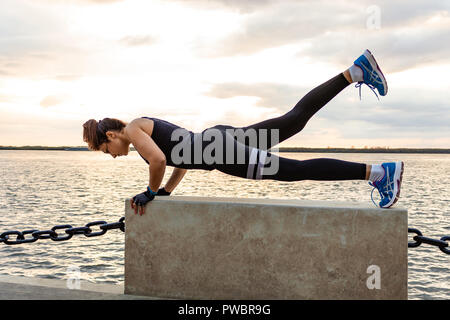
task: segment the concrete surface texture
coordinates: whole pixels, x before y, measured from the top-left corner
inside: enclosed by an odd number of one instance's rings
[[[80,281],[79,287],[74,288],[67,284],[67,280],[38,278],[32,277],[21,277],[5,275],[0,275],[0,300],[133,300],[140,299],[138,300],[159,299],[145,296],[128,295],[124,294],[124,285],[99,284],[91,283],[84,281]]]
[[[381,209],[358,203],[353,203],[273,199],[217,198],[182,196],[160,197],[147,204],[144,216],[135,215],[128,198],[125,203],[126,212],[125,253],[125,293],[165,298],[198,299],[407,299],[407,211],[401,208]]]

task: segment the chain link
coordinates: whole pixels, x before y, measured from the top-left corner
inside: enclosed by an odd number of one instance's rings
[[[4,232],[0,235],[0,243],[3,243],[7,245],[11,245],[27,243],[32,243],[41,239],[50,239],[54,241],[65,241],[70,239],[75,235],[82,234],[88,237],[92,237],[104,235],[108,230],[119,229],[123,232],[125,232],[125,222],[124,224],[125,217],[121,217],[118,222],[108,223],[105,221],[97,221],[88,223],[84,226],[80,227],[73,227],[70,225],[57,225],[48,230],[39,231],[34,229],[22,231],[13,230]],[[100,231],[96,232],[92,232],[91,226],[99,226]],[[65,236],[61,231],[59,235],[56,230],[66,229],[64,230]],[[15,240],[10,239],[10,235],[17,235]],[[32,238],[25,239],[26,234],[31,234]]]
[[[423,243],[439,247],[439,249],[443,252],[447,254],[450,254],[450,250],[446,248],[450,245],[446,242],[450,240],[450,236],[445,236],[440,239],[436,239],[425,237],[420,230],[413,228],[408,228],[408,233],[413,233],[417,235],[413,237],[414,242],[408,242],[408,247],[410,248],[414,248],[419,246]]]
[[[82,234],[88,237],[94,237],[104,235],[108,230],[119,229],[123,232],[125,232],[125,217],[121,217],[118,222],[108,223],[105,221],[97,221],[88,223],[84,226],[80,227],[73,227],[70,225],[57,225],[48,230],[39,231],[34,229],[22,231],[13,230],[4,232],[0,235],[0,243],[11,245],[36,242],[37,240],[44,239],[50,239],[54,241],[65,241],[70,239],[75,235]],[[413,228],[408,228],[408,233],[413,233],[417,235],[413,237],[414,242],[408,242],[408,247],[411,248],[419,247],[423,243],[439,247],[441,251],[447,254],[450,254],[449,244],[450,236],[445,236],[440,239],[434,239],[423,236],[420,230]],[[91,226],[99,226],[100,231],[96,232],[92,232]],[[59,235],[56,230],[65,229],[65,235]],[[9,235],[16,235],[16,240],[11,240]],[[26,234],[31,234],[32,238],[25,239]]]

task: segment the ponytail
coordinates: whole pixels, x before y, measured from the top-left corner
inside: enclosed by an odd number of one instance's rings
[[[120,132],[126,125],[126,123],[118,119],[110,118],[105,118],[98,122],[94,119],[89,120],[83,124],[83,141],[87,143],[90,150],[96,151],[100,149],[100,145],[108,141],[106,134],[107,131],[116,131]]]

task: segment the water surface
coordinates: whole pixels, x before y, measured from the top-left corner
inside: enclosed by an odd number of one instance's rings
[[[58,151],[0,150],[0,231],[33,229],[46,230],[58,224],[70,224],[75,227],[82,226],[89,222],[100,220],[115,222],[124,215],[124,200],[144,191],[148,183],[148,167],[137,152],[132,152],[126,157],[113,158],[100,152],[72,151]],[[20,276],[64,279],[68,278],[67,268],[79,267],[82,280],[97,283],[124,284],[124,233],[118,230],[110,230],[104,236],[89,238],[79,235],[68,241],[39,240],[35,243],[11,246],[1,245],[0,256],[2,260],[0,274]],[[428,237],[439,238],[450,233],[450,198],[449,194],[450,154],[381,154],[279,153],[280,156],[302,160],[322,157],[367,163],[378,163],[395,160],[406,162],[401,197],[397,205],[408,208],[409,226],[418,228]],[[270,180],[251,180],[230,176],[217,171],[190,170],[172,195],[212,196],[352,201],[363,202],[373,205],[370,199],[371,187],[364,181],[316,182],[312,181],[285,182]],[[435,247],[423,245],[408,250],[408,290],[410,299],[450,299],[450,255],[446,255]],[[164,182],[168,179],[173,168],[167,166]]]

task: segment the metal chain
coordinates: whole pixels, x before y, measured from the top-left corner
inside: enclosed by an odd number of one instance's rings
[[[413,237],[414,242],[408,242],[408,247],[413,248],[420,246],[423,243],[439,247],[439,249],[443,252],[447,254],[450,254],[450,250],[446,248],[449,246],[449,245],[447,241],[450,240],[450,236],[445,236],[440,239],[441,240],[435,239],[434,239],[423,236],[420,230],[413,228],[408,228],[408,233],[413,233],[417,235]]]
[[[103,221],[97,221],[88,223],[82,227],[73,227],[70,225],[57,225],[48,230],[38,231],[40,230],[35,230],[15,231],[17,230],[3,232],[0,236],[0,242],[9,245],[28,243],[32,243],[40,239],[50,239],[54,241],[63,241],[71,239],[75,235],[82,234],[88,237],[92,237],[104,235],[108,230],[119,229],[123,232],[125,232],[125,222],[124,224],[125,217],[121,217],[118,222],[110,223]],[[65,232],[68,235],[60,235],[55,231],[60,229],[66,229]],[[92,232],[91,226],[96,226],[98,225],[101,231],[96,232]],[[16,240],[11,240],[9,235],[17,235]],[[26,234],[31,234],[32,238],[25,239]]]
[[[108,223],[104,221],[97,221],[88,223],[82,227],[73,227],[70,225],[57,225],[48,230],[39,231],[34,229],[32,230],[19,231],[15,230],[3,232],[0,236],[0,242],[9,245],[28,243],[32,243],[40,239],[50,239],[54,241],[63,241],[71,239],[75,235],[82,234],[88,237],[92,237],[104,235],[108,230],[119,229],[123,232],[125,232],[125,217],[121,217],[118,222],[112,223]],[[408,228],[408,233],[413,233],[417,235],[413,237],[414,242],[408,242],[408,248],[414,248],[419,246],[423,243],[439,247],[441,251],[447,254],[450,254],[448,241],[450,240],[450,236],[444,236],[439,240],[430,238],[423,236],[420,230],[413,228]],[[60,235],[55,231],[60,229],[66,229],[65,232],[68,235]],[[96,232],[92,232],[91,226],[96,226],[98,225],[101,231]],[[16,240],[11,240],[9,235],[17,235]],[[32,238],[25,239],[26,234],[31,234]]]

